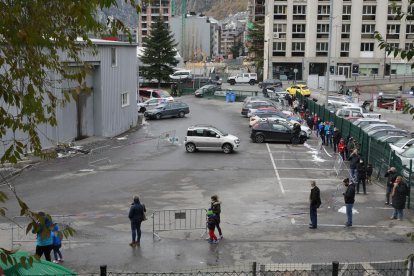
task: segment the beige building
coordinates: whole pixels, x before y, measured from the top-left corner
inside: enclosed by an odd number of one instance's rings
[[[374,31],[378,31],[391,43],[396,47],[403,48],[412,47],[414,35],[414,22],[394,20],[390,3],[394,2],[401,6],[403,11],[407,11],[409,1],[367,0],[334,0],[331,8],[329,0],[267,0],[266,5],[265,27],[264,78],[293,79],[306,80],[309,75],[325,75],[328,61],[329,29],[330,9],[333,8],[332,41],[330,68],[334,75],[341,75],[347,78],[357,75],[361,76],[380,77],[391,74],[406,75],[412,73],[410,65],[398,57],[386,56],[385,51],[378,48],[378,43],[374,37]]]
[[[161,18],[163,22],[169,23],[171,16],[171,0],[154,0],[148,3],[142,0],[142,11],[139,15],[138,34],[138,42],[140,46],[142,44],[142,40],[150,34],[151,30],[152,24],[156,22]]]

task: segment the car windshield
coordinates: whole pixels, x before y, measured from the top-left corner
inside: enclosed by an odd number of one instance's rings
[[[401,155],[408,158],[414,158],[414,148],[412,145],[411,147],[402,153]]]
[[[171,97],[171,96],[167,91],[163,90],[159,90],[159,94],[162,98]]]
[[[394,144],[394,145],[398,147],[402,147],[406,145],[405,144],[411,140],[411,138],[403,138],[399,140]]]
[[[303,90],[307,90],[310,89],[306,86],[302,86],[301,89]]]

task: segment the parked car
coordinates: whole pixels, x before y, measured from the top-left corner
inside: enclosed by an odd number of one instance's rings
[[[339,107],[349,106],[347,107],[355,106],[359,107],[359,105],[358,103],[354,103],[350,97],[344,96],[328,96],[328,103],[329,103],[335,106],[341,106]]]
[[[256,108],[253,105],[252,108],[249,108],[247,116],[249,118],[254,115],[257,111],[271,112],[275,112],[279,110],[272,104],[271,105],[263,107],[264,106],[260,106]]]
[[[377,107],[387,109],[393,109],[394,107],[394,102],[396,102],[396,110],[401,111],[403,108],[403,101],[402,97],[397,96],[393,95],[386,95],[382,94],[377,97]]]
[[[414,168],[414,146],[411,146],[401,153],[396,153],[396,154],[401,160],[402,165],[407,166],[405,167],[410,168],[410,163],[412,164],[412,168]]]
[[[402,138],[406,136],[400,135],[387,135],[382,137],[381,137],[377,140],[379,141],[389,143],[394,143],[401,139]]]
[[[384,136],[393,135],[398,135],[409,136],[410,134],[408,131],[400,129],[382,129],[380,130],[375,130],[375,133],[369,134],[368,132],[368,134],[371,138],[378,139]]]
[[[363,107],[358,107],[354,106],[356,107],[343,107],[343,109],[346,109],[360,112],[363,116],[365,118],[374,118],[379,119],[381,118],[381,114],[377,113],[370,112]]]
[[[162,98],[166,99],[167,102],[174,101],[174,99],[167,91],[159,89],[147,88],[139,88],[138,93],[138,99],[140,102],[144,102],[152,98]]]
[[[381,129],[393,129],[397,128],[393,125],[387,124],[370,124],[372,125],[368,125],[362,128],[362,130],[368,133],[369,132],[372,130]]]
[[[254,141],[252,142],[261,143],[271,141],[285,142],[292,143],[293,133],[292,128],[290,124],[284,121],[278,120],[280,121],[272,121],[266,120],[268,121],[261,121],[254,125],[251,129],[251,133],[250,138]],[[300,137],[300,143],[304,143],[306,140],[306,133],[301,132]]]
[[[137,103],[138,112],[140,113],[144,113],[147,109],[148,110],[152,109],[161,104],[163,104],[167,103],[167,99],[165,98],[153,98],[141,103]]]
[[[246,103],[248,104],[243,105],[241,113],[243,116],[247,117],[249,112],[249,109],[255,109],[267,107],[274,107],[274,104],[268,101],[263,101],[257,100],[259,101],[253,101]]]
[[[192,153],[198,150],[221,150],[225,153],[230,153],[239,147],[240,143],[240,139],[235,136],[222,131],[215,127],[210,125],[195,125],[188,128],[186,137],[184,138],[186,151]]]
[[[245,98],[243,102],[243,106],[244,105],[252,101],[256,101],[260,100],[264,101],[268,100],[264,97],[262,96],[249,96]]]
[[[414,138],[408,137],[404,137],[395,142],[391,144],[390,145],[391,149],[395,151],[397,153],[401,153],[408,148],[414,144]]]
[[[357,120],[359,118],[364,118],[363,114],[359,111],[354,111],[353,109],[349,109],[341,108],[343,109],[338,109],[336,112],[336,116],[341,117],[345,119],[352,117],[353,118],[358,118],[354,120]]]
[[[263,90],[263,94],[265,97],[272,98],[280,98],[284,99],[286,94],[289,94],[280,86],[276,86],[278,87],[270,86],[272,87],[267,87],[267,88]]]
[[[194,92],[194,95],[197,97],[202,97],[207,94],[210,95],[214,95],[214,92],[217,91],[221,90],[221,87],[217,85],[213,84],[208,84],[201,87]]]
[[[385,120],[383,120],[371,118],[361,118],[352,123],[361,128],[362,128],[368,125],[372,124],[376,124],[381,123],[385,124],[388,122]]]
[[[282,112],[283,111],[278,111],[274,112],[268,112],[264,113],[260,112],[259,113],[257,112],[252,116],[250,117],[249,122],[249,127],[251,127],[256,123],[260,121],[264,121],[268,118],[273,118],[287,120],[289,116]]]
[[[282,87],[282,82],[280,80],[276,79],[265,79],[267,80],[263,80],[263,82],[259,82],[258,86],[263,89],[267,88],[269,86],[278,87]]]
[[[311,93],[308,86],[303,84],[295,84],[297,85],[293,85],[285,90],[291,95],[295,96],[297,92],[298,92],[303,95],[303,96],[308,97],[312,94]]]
[[[160,105],[151,110],[144,112],[144,116],[149,119],[159,119],[169,117],[176,117],[183,118],[187,114],[190,112],[189,107],[186,103],[180,102],[168,102],[170,103],[162,104]]]
[[[192,77],[191,71],[189,70],[179,70],[170,75],[168,76],[173,80],[178,80],[191,79]]]
[[[257,74],[255,73],[243,73],[241,74],[237,74],[239,75],[229,77],[227,81],[230,85],[233,85],[243,83],[252,85],[256,84],[257,80]]]

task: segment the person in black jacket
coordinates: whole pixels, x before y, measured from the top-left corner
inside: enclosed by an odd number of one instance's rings
[[[299,144],[300,142],[300,136],[301,128],[299,123],[295,123],[293,129],[292,145],[293,144]]]
[[[347,222],[345,224],[346,227],[351,227],[352,225],[352,213],[353,205],[355,201],[355,187],[354,183],[352,183],[350,184],[349,178],[347,178],[343,180],[343,182],[346,188],[346,190],[343,194],[346,207]]]
[[[145,214],[146,210],[145,205],[140,203],[139,197],[140,196],[136,195],[133,198],[133,203],[132,203],[130,208],[129,215],[128,216],[131,222],[132,240],[133,241],[129,244],[131,247],[140,246],[141,230],[141,224],[145,219]]]
[[[386,200],[385,205],[389,205],[390,203],[390,195],[392,191],[394,184],[395,180],[397,176],[396,168],[394,167],[390,167],[385,174],[384,177],[387,177],[386,190]]]
[[[406,198],[408,194],[408,188],[406,184],[402,182],[402,178],[401,176],[397,176],[393,187],[391,195],[392,197],[392,205],[394,209],[394,211],[391,217],[391,219],[395,219],[402,220],[403,216],[403,209],[405,208]]]
[[[317,209],[321,206],[320,189],[316,186],[316,182],[315,181],[311,181],[311,185],[310,202],[310,218],[311,222],[309,228],[312,229],[316,229],[317,227]]]
[[[333,143],[334,153],[336,153],[338,148],[338,144],[339,144],[341,138],[341,134],[338,128],[335,127],[333,133]]]
[[[218,200],[218,196],[217,195],[213,195],[212,197],[211,195],[211,209],[212,211],[215,215],[215,226],[217,229],[221,239],[223,239],[222,231],[220,225],[221,204],[222,203]]]
[[[357,189],[357,194],[359,194],[359,191],[360,183],[362,183],[362,186],[364,194],[366,194],[366,176],[367,174],[365,165],[363,160],[361,159],[360,158],[360,162],[357,166],[357,184],[356,191]]]

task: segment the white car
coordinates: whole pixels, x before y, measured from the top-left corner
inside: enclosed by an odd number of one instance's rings
[[[166,98],[153,98],[149,99],[144,102],[138,102],[137,105],[138,109],[142,108],[140,107],[144,107],[148,110],[153,108],[159,105],[159,104],[163,104],[168,102],[172,102],[172,101]]]
[[[370,112],[363,107],[345,107],[342,109],[353,110],[351,111],[356,111],[360,112],[363,116],[365,118],[372,118],[379,119],[381,118],[381,114],[377,113]]]
[[[400,153],[400,154],[405,150],[414,144],[414,138],[411,138],[406,137],[402,138],[396,142],[392,144],[390,144],[391,149],[395,151],[396,153]]]
[[[410,166],[410,161],[413,165],[412,166],[414,167],[414,146],[411,146],[401,153],[396,153],[397,156],[400,157],[401,161],[402,161],[402,165],[406,166],[409,170]]]
[[[359,105],[358,103],[354,103],[349,97],[333,96],[328,96],[328,103],[329,103],[335,106],[348,107],[359,107]]]
[[[188,79],[192,78],[191,71],[189,70],[180,70],[175,72],[171,75],[169,75],[170,78],[174,80],[179,80]]]

